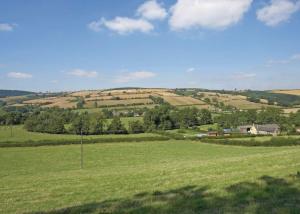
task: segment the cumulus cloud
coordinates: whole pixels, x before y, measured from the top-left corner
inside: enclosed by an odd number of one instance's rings
[[[120,83],[125,83],[135,81],[147,79],[155,77],[156,75],[155,73],[147,71],[139,71],[135,72],[125,73],[119,76],[115,79],[115,82]]]
[[[13,31],[16,26],[16,24],[2,23],[0,23],[0,31],[7,31],[5,32]]]
[[[288,0],[271,0],[270,4],[269,4],[262,8],[257,11],[257,19],[265,23],[266,25],[271,26],[275,26],[283,22],[284,22],[288,21],[293,13],[297,12],[300,8],[300,1],[294,2],[296,1]]]
[[[162,20],[166,18],[167,14],[166,10],[165,10],[161,4],[157,3],[157,1],[155,0],[152,0],[148,1],[143,4],[138,8],[136,13],[137,15],[149,20]]]
[[[95,71],[89,71],[81,69],[73,69],[73,70],[69,72],[67,72],[71,75],[79,77],[93,78],[98,76],[98,73]]]
[[[109,29],[118,33],[119,34],[126,34],[131,33],[137,31],[144,33],[150,32],[150,31],[154,29],[154,27],[151,23],[146,20],[142,19],[134,19],[126,17],[117,17],[111,20],[107,20],[103,18],[101,20],[92,22],[88,25],[89,28],[94,31],[100,31],[102,26],[103,26]]]
[[[252,0],[215,0],[211,1],[205,0],[178,0],[175,5],[172,6],[171,10],[171,16],[169,22],[170,27],[174,30],[178,30],[194,28],[201,27],[199,28],[218,29],[224,29],[239,22],[251,6]]]
[[[32,78],[32,74],[19,72],[10,72],[6,75],[10,78],[21,79],[27,79]]]

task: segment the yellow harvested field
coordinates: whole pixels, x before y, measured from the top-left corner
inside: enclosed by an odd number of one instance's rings
[[[222,102],[226,105],[230,105],[240,109],[259,109],[263,107],[269,107],[271,106],[267,104],[267,100],[261,100],[261,103],[256,103],[248,101],[246,96],[239,95],[225,94],[210,92],[200,92],[199,95],[201,94],[204,95],[204,98],[209,98],[212,102],[215,98],[218,102]],[[277,106],[273,106],[271,107],[275,107]]]
[[[130,99],[126,100],[112,100],[96,101],[97,103],[98,107],[103,106],[109,106],[128,105],[140,105],[153,104],[153,101],[150,99]],[[95,102],[95,101],[90,101],[86,103],[85,107],[89,108],[94,106]]]
[[[279,93],[284,94],[295,95],[300,96],[300,89],[296,89],[294,90],[275,90],[271,92],[275,93]]]
[[[205,105],[206,103],[202,101],[191,97],[181,96],[162,96],[162,97],[164,100],[172,105],[176,106],[191,105]]]
[[[71,108],[76,107],[76,102],[74,102],[74,97],[47,97],[47,98],[28,100],[23,102],[23,104],[32,105],[39,105],[45,107],[54,107],[67,108]]]
[[[287,109],[283,109],[284,113],[287,114],[291,113],[295,113],[299,111],[300,111],[300,108],[289,108]]]
[[[224,104],[226,105],[230,105],[240,109],[259,109],[263,107],[270,107],[270,105],[260,103],[256,103],[245,100],[228,100],[230,101],[225,101]],[[273,106],[271,107],[275,107],[277,106]]]

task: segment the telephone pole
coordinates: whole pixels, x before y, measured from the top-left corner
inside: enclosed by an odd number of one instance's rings
[[[81,169],[83,169],[83,140],[82,131],[82,127],[81,129]]]

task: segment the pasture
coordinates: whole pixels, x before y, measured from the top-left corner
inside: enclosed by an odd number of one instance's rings
[[[126,213],[233,213],[267,213],[271,211],[275,213],[300,213],[300,179],[296,174],[300,166],[300,147],[282,147],[266,148],[213,145],[187,141],[169,141],[163,142],[101,144],[84,145],[84,168],[80,171],[80,147],[76,145],[26,148],[0,148],[0,213]]]
[[[9,144],[17,144],[15,145],[21,144],[25,146],[27,144],[33,145],[36,143],[43,146],[43,142],[54,142],[52,143],[59,142],[80,142],[80,136],[71,134],[49,134],[45,133],[29,132],[24,129],[23,126],[13,126],[13,135],[11,135],[10,127],[6,126],[0,126],[0,147]],[[146,139],[150,137],[151,138],[160,137],[160,135],[153,133],[143,133],[141,134],[131,134],[125,135],[127,134],[113,135],[95,135],[83,136],[83,140],[87,142],[90,141],[96,142],[94,141],[105,142],[106,140],[110,143],[111,139],[118,140],[122,141],[127,140],[129,141]],[[124,125],[127,126],[130,119],[124,117]],[[137,118],[132,118],[135,119]]]

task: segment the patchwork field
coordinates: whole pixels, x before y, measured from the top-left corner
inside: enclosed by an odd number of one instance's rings
[[[133,99],[117,100],[113,100],[95,101],[90,101],[85,104],[85,105],[86,108],[90,108],[94,107],[96,101],[98,107],[108,106],[106,107],[113,106],[118,106],[122,105],[126,106],[135,105],[144,105],[153,104],[153,101],[151,99],[147,98],[148,99]]]
[[[97,102],[98,107],[123,106],[129,106],[143,105],[147,106],[149,105],[153,105],[153,101],[148,97],[152,96],[169,95],[178,96],[170,90],[164,89],[129,89],[123,90],[119,90],[110,90],[82,91],[74,92],[61,96],[57,96],[35,99],[30,99],[17,104],[14,102],[15,100],[11,98],[12,99],[11,104],[15,106],[26,105],[37,105],[45,107],[52,107],[56,106],[62,108],[76,108],[76,105],[79,99],[84,100],[85,104],[85,108],[95,108],[95,102]],[[21,98],[16,98],[16,100],[19,99]]]
[[[0,148],[0,213],[137,213],[221,213],[269,213],[271,209],[273,213],[300,213],[300,178],[295,175],[300,166],[300,147],[255,148],[213,145],[186,141],[98,144],[84,146],[84,169],[80,170],[80,146],[76,145],[30,148]]]
[[[225,94],[210,92],[202,92],[198,94],[201,94],[205,97],[203,98],[208,98],[212,101],[217,100],[215,101],[222,102],[226,105],[230,105],[235,107],[239,109],[259,109],[263,107],[270,107],[271,105],[266,104],[266,100],[261,100],[261,103],[256,103],[248,101],[246,96],[238,95]],[[275,107],[277,106],[272,106]]]
[[[187,105],[206,105],[206,103],[202,101],[191,97],[183,96],[162,96],[162,97],[164,100],[172,105],[176,106]]]

